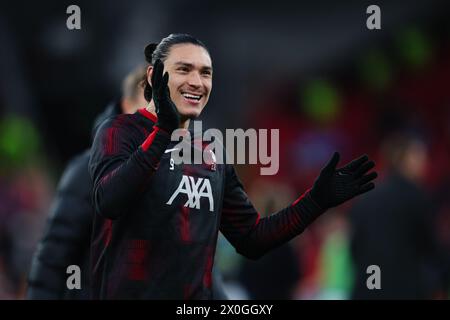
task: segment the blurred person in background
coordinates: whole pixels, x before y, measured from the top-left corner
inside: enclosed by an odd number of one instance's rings
[[[356,274],[352,295],[352,299],[431,299],[439,289],[439,273],[437,267],[436,246],[433,233],[433,206],[422,185],[426,172],[426,167],[428,162],[427,147],[424,141],[414,134],[404,131],[393,134],[387,138],[382,147],[383,155],[388,165],[388,173],[384,180],[375,191],[356,202],[350,212],[351,234],[351,252]],[[366,282],[369,276],[366,271],[370,265],[378,265],[381,271],[381,289],[368,289]]]
[[[94,211],[91,198],[92,182],[88,172],[88,164],[90,151],[89,149],[74,157],[63,173],[57,189],[57,193],[50,210],[45,231],[34,255],[32,265],[29,273],[27,299],[89,299],[89,266],[90,244]],[[146,74],[146,66],[140,66],[131,72],[124,80],[122,84],[122,97],[114,101],[99,115],[95,121],[93,132],[106,119],[120,113],[130,114],[146,105],[142,83]],[[69,265],[78,265],[81,270],[81,289],[68,290],[66,282],[69,275],[66,271]]]
[[[342,211],[334,213],[333,218],[325,225],[321,226],[322,239],[318,264],[319,273],[318,282],[320,289],[316,298],[332,300],[341,299],[350,299],[353,281],[352,262],[350,251],[350,242],[348,230],[348,226],[347,211]]]
[[[322,170],[311,188],[287,207],[263,219],[251,203],[232,165],[208,163],[171,165],[169,150],[175,146],[170,135],[177,129],[188,129],[190,120],[198,117],[207,103],[212,87],[212,64],[209,52],[203,43],[189,35],[171,34],[156,45],[146,46],[145,55],[149,64],[145,94],[149,106],[132,115],[119,115],[104,122],[96,133],[89,163],[89,169],[94,182],[93,198],[96,211],[94,229],[96,247],[93,264],[94,297],[105,299],[211,299],[212,271],[219,229],[240,254],[255,260],[300,234],[324,212],[374,188],[373,180],[378,175],[371,170],[375,164],[365,155],[338,169],[340,155],[336,152]],[[195,203],[191,204],[192,188],[201,188],[194,193]]]

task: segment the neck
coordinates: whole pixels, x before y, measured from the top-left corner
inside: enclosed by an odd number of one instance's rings
[[[180,121],[179,128],[182,129],[188,129],[190,121],[190,119],[183,117],[180,115],[181,120]],[[154,101],[152,99],[148,104],[146,108],[146,110],[153,114],[153,115],[157,116],[155,109]]]

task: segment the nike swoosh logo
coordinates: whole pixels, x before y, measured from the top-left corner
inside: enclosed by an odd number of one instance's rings
[[[173,148],[171,149],[166,149],[164,153],[168,153],[174,151],[179,150],[179,148]]]

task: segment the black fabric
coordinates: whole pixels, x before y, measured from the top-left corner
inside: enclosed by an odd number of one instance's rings
[[[108,104],[104,111],[97,116],[94,121],[94,124],[92,130],[92,140],[93,140],[98,129],[102,123],[104,121],[107,119],[115,116],[122,113],[121,104],[121,99],[119,98],[114,100],[109,104]]]
[[[33,257],[30,272],[28,278],[28,284],[27,299],[89,299],[89,277],[88,268],[91,225],[93,214],[91,203],[91,181],[88,171],[89,150],[87,150],[70,162],[63,174],[58,186],[55,198],[51,207],[44,234]],[[78,265],[81,269],[81,290],[68,290],[66,284],[68,275],[66,271],[69,265]]]
[[[293,299],[294,290],[299,281],[301,268],[298,257],[293,247],[287,243],[275,249],[257,261],[245,259],[242,264],[240,269],[239,276],[240,283],[245,287],[250,299],[255,300],[288,300]]]
[[[95,137],[89,167],[94,183],[94,200],[96,211],[93,234],[92,251],[93,298],[113,299],[211,299],[211,274],[219,229],[240,254],[253,259],[259,258],[270,250],[284,243],[300,233],[323,212],[307,193],[292,205],[262,220],[245,193],[232,165],[224,164],[189,164],[171,165],[171,153],[163,150],[175,148],[175,143],[169,141],[159,130],[147,152],[140,147],[151,134],[156,120],[138,111],[132,115],[121,115],[104,122]]]
[[[431,298],[431,292],[433,284],[428,281],[429,269],[433,265],[436,258],[436,245],[432,230],[432,205],[424,191],[399,174],[393,174],[377,187],[375,191],[361,198],[352,209],[350,214],[351,230],[351,248],[356,274],[352,297],[356,299],[420,299]],[[370,275],[366,272],[369,265],[376,265],[380,267],[381,275],[381,290],[369,290],[365,284]]]

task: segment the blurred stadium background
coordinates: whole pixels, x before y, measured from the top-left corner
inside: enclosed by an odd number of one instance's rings
[[[400,128],[421,137],[427,147],[426,173],[420,183],[434,205],[428,214],[441,258],[429,271],[438,277],[437,285],[431,284],[430,298],[449,298],[450,241],[450,7],[447,1],[348,1],[273,2],[249,1],[130,1],[118,3],[98,1],[10,3],[1,5],[0,16],[0,260],[0,299],[23,299],[30,260],[42,233],[58,179],[68,160],[89,146],[94,118],[111,100],[120,95],[120,82],[129,71],[144,62],[143,49],[149,41],[157,41],[171,33],[190,33],[203,41],[210,48],[214,67],[214,84],[211,99],[201,118],[205,127],[226,128],[280,128],[280,172],[274,176],[259,176],[257,166],[238,166],[240,177],[256,207],[262,212],[280,209],[311,185],[315,177],[334,150],[340,150],[344,162],[364,152],[376,160],[380,184],[387,174],[382,149],[385,139]],[[349,299],[355,278],[350,242],[351,226],[349,217],[353,202],[319,219],[310,229],[290,243],[286,250],[255,265],[238,256],[222,238],[219,242],[216,265],[221,272],[229,298],[262,297],[300,299]],[[381,7],[382,30],[369,31],[366,27],[366,7],[375,3]],[[70,31],[66,27],[66,7],[76,3],[81,9],[81,30]]]

